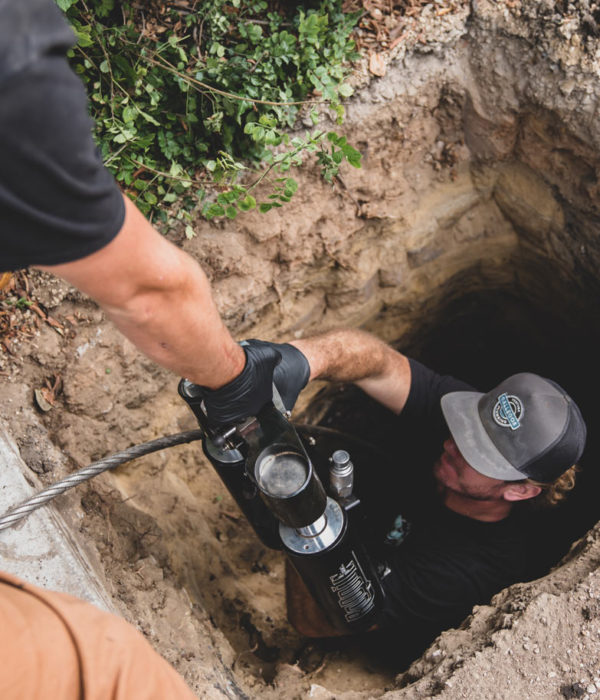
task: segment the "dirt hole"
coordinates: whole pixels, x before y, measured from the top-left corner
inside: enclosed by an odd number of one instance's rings
[[[600,475],[594,467],[599,458],[600,442],[593,428],[597,402],[595,384],[589,380],[594,376],[597,360],[597,346],[600,336],[595,319],[598,311],[585,300],[596,298],[593,293],[566,285],[558,286],[552,270],[545,281],[542,265],[535,276],[542,284],[547,283],[547,296],[538,300],[532,298],[526,289],[477,287],[478,271],[462,273],[460,280],[453,280],[451,293],[446,297],[443,289],[436,302],[427,305],[422,321],[409,338],[405,337],[396,345],[405,353],[442,373],[460,377],[474,386],[487,390],[511,374],[521,371],[531,371],[553,379],[568,390],[588,419],[588,439],[576,487],[562,506],[553,511],[564,525],[566,546],[589,530],[600,518],[600,505],[594,494],[600,483]],[[386,411],[354,387],[344,387],[324,392],[308,411],[320,417],[320,424],[338,429],[350,436],[359,436],[394,455],[400,465],[402,461],[402,445],[394,441],[393,420]],[[469,291],[461,295],[461,288]],[[586,321],[586,308],[590,314]]]
[[[140,550],[157,557],[165,569],[170,570],[232,648],[232,672],[240,685],[261,693],[287,687],[289,670],[294,668],[291,687],[301,679],[341,693],[358,689],[372,694],[383,692],[402,668],[381,660],[364,640],[308,641],[295,634],[285,617],[283,556],[261,546],[208,464],[186,486],[171,484],[171,498],[181,499],[169,517],[151,507],[161,532],[145,547],[138,540],[129,556],[140,556]],[[560,279],[556,267],[545,260],[520,259],[516,256],[503,264],[513,283],[494,287],[482,279],[479,265],[462,272],[440,289],[433,290],[410,334],[402,338],[401,349],[439,371],[453,374],[481,388],[491,387],[513,372],[524,370],[550,377],[568,389],[586,415],[594,415],[596,396],[589,379],[597,361],[598,325],[594,322],[597,311],[585,300],[594,298],[593,291]],[[362,449],[355,438],[370,442],[402,461],[402,445],[395,442],[388,415],[352,386],[325,390],[312,402],[303,418],[341,431],[348,436],[330,441],[316,435],[325,455],[342,446],[353,454]],[[600,511],[596,497],[599,478],[593,468],[600,448],[592,430],[577,489],[555,513],[562,554],[599,519]],[[191,466],[199,456],[188,449],[184,460]],[[395,315],[387,322],[384,311],[377,324],[396,323]],[[187,504],[183,513],[177,511],[182,502]],[[536,279],[535,289],[526,281]]]
[[[511,374],[521,371],[531,371],[553,379],[567,388],[589,420],[594,416],[597,399],[594,386],[590,382],[597,359],[596,347],[599,340],[596,323],[585,323],[587,293],[578,287],[556,284],[555,271],[541,265],[534,276],[548,292],[537,301],[526,287],[477,287],[480,281],[477,269],[463,273],[429,303],[420,324],[416,324],[411,338],[404,338],[397,344],[402,351],[442,373],[452,374],[486,390]],[[360,455],[359,460],[371,468],[383,495],[392,483],[376,469],[379,450],[391,456],[389,467],[410,470],[410,464],[403,463],[403,448],[394,417],[355,387],[344,386],[324,390],[307,410],[307,415],[322,425],[341,431],[339,438],[332,439],[329,449],[345,448]],[[595,495],[600,484],[600,476],[595,468],[600,444],[592,428],[575,489],[561,506],[543,513],[548,531],[556,540],[550,565],[554,567],[567,552],[574,541],[583,536],[600,518],[600,506]],[[416,656],[408,657],[399,665],[391,654],[387,670],[403,671]],[[367,639],[362,642],[365,648],[378,656],[383,651]],[[355,663],[365,656],[358,642],[353,650]],[[371,453],[360,444],[362,439],[376,447]],[[382,687],[385,683],[385,664],[379,669]],[[401,490],[405,480],[398,480],[391,487]],[[596,310],[588,307],[588,312],[595,318]],[[381,507],[385,508],[386,498],[381,497]]]
[[[524,370],[546,375],[564,386],[579,404],[591,430],[577,489],[555,514],[564,550],[597,521],[600,443],[594,429],[599,325],[598,171],[596,120],[597,70],[573,77],[556,57],[552,22],[521,22],[522,34],[498,29],[503,3],[471,3],[475,17],[451,36],[407,56],[349,107],[349,140],[359,144],[364,155],[363,170],[345,174],[343,188],[333,194],[304,173],[296,204],[267,220],[249,217],[237,228],[198,223],[198,238],[177,241],[211,269],[213,287],[228,323],[238,337],[288,337],[336,326],[363,326],[434,368],[486,389],[513,372]],[[357,643],[311,643],[299,637],[285,620],[283,556],[261,547],[197,445],[179,447],[140,461],[93,485],[84,497],[81,529],[97,550],[108,579],[127,613],[203,697],[259,697],[350,697],[353,690],[375,698],[394,685],[395,670],[368,655]],[[171,380],[123,346],[115,331],[93,312],[77,330],[68,366],[57,340],[32,352],[33,382],[57,370],[64,373],[63,413],[53,411],[42,420],[55,445],[81,466],[133,442],[196,426],[175,395]],[[386,448],[401,460],[402,449],[384,416],[357,391],[347,388],[316,395],[305,416]],[[29,437],[21,435],[22,454],[43,473],[52,470],[55,459],[36,453]],[[15,403],[27,400],[14,389]]]
[[[361,639],[315,643],[299,637],[285,619],[283,556],[260,545],[208,463],[201,466],[198,447],[185,449],[164,458],[163,483],[151,494],[142,483],[143,469],[125,470],[118,478],[122,494],[135,494],[135,506],[148,514],[148,521],[132,528],[128,506],[110,511],[113,525],[129,544],[123,559],[136,559],[161,569],[188,592],[195,611],[205,614],[216,633],[215,647],[231,669],[235,684],[263,695],[284,696],[293,689],[313,682],[338,694],[358,690],[376,695],[391,685],[399,668],[382,662]],[[483,247],[439,285],[435,276],[419,279],[419,304],[380,304],[380,311],[364,325],[386,338],[399,338],[399,348],[440,372],[452,374],[486,390],[516,371],[531,371],[549,377],[565,387],[581,407],[584,416],[595,416],[597,398],[591,377],[595,375],[600,327],[597,308],[598,286],[595,276],[531,244],[524,233],[538,225],[536,220],[498,218],[498,200],[488,199],[480,207],[490,207],[491,219],[502,222],[502,237],[510,239],[499,255],[494,245],[495,230],[488,231],[491,254]],[[402,445],[394,443],[395,432],[389,428],[389,419],[356,389],[327,390],[315,398],[302,420],[315,421],[375,444],[402,459]],[[562,554],[599,519],[597,498],[599,476],[594,469],[600,446],[592,428],[577,490],[555,514]],[[517,165],[514,178],[510,167],[503,170],[503,190],[521,186],[523,169]],[[335,445],[354,452],[353,438]]]

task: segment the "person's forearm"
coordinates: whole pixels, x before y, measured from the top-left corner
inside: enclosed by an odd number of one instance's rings
[[[311,370],[310,379],[323,379],[342,382],[354,382],[368,394],[395,412],[400,412],[404,407],[410,387],[410,368],[407,358],[374,336],[355,329],[333,331],[316,337],[291,341],[293,345],[303,352],[309,363]]]
[[[170,272],[158,280],[154,288],[139,289],[125,304],[114,304],[98,301],[117,328],[145,354],[156,362],[195,383],[214,389],[228,383],[243,370],[246,358],[242,349],[233,339],[221,320],[213,301],[207,279],[197,264],[186,255],[185,259],[169,260]],[[173,274],[179,268],[182,275]],[[184,255],[180,250],[176,257]]]
[[[71,263],[42,268],[62,277],[96,300],[115,324],[141,351],[161,365],[194,382],[213,389],[229,382],[243,370],[245,363],[244,351],[232,338],[222,321],[213,301],[208,280],[197,263],[158,233],[129,200],[126,198],[126,218],[121,231],[113,241],[92,255]]]

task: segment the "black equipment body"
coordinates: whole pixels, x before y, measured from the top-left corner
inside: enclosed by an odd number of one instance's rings
[[[323,612],[329,623],[342,633],[367,630],[375,623],[383,600],[383,591],[375,568],[361,543],[355,523],[357,518],[349,516],[349,511],[358,507],[360,501],[353,496],[333,498],[328,496],[296,430],[279,409],[270,402],[253,417],[234,427],[218,432],[208,426],[199,396],[194,396],[194,385],[182,380],[179,388],[180,394],[193,410],[205,432],[202,449],[263,544],[274,549],[283,549]]]

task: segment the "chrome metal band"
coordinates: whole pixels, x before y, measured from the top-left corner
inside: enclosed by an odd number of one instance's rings
[[[279,531],[282,542],[288,549],[297,554],[312,554],[320,552],[332,546],[337,540],[343,531],[346,516],[344,511],[337,502],[328,497],[325,511],[322,516],[310,525],[296,530],[280,522]]]

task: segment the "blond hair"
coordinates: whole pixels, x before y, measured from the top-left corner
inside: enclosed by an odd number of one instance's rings
[[[577,465],[573,465],[554,481],[549,483],[544,483],[531,479],[527,479],[522,482],[537,486],[542,489],[539,495],[534,498],[530,501],[532,505],[543,507],[551,507],[556,505],[565,499],[568,493],[574,488],[576,479],[576,474],[580,469]]]

